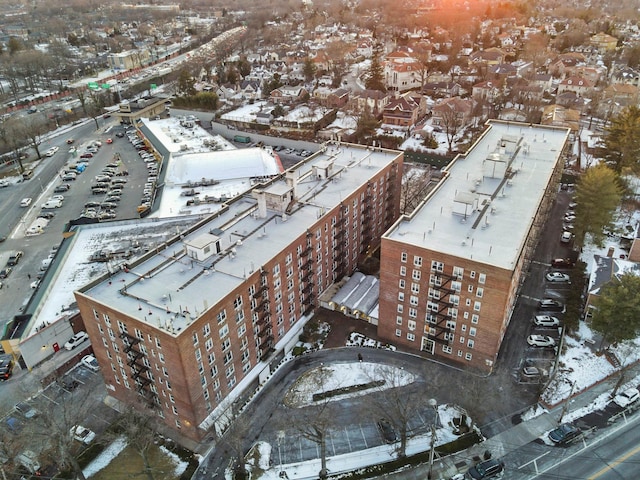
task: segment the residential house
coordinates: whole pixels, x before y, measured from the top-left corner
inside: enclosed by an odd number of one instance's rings
[[[585,310],[584,308],[586,320],[589,320],[592,314],[594,298],[598,297],[603,286],[612,282],[618,282],[620,277],[626,273],[630,273],[636,275],[640,275],[640,263],[636,260],[629,260],[614,258],[611,250],[607,256],[594,255],[593,264],[589,270],[590,271]]]
[[[469,60],[470,64],[475,64],[496,65],[504,63],[507,55],[503,50],[496,48],[490,48],[488,49],[474,52],[469,56]]]
[[[422,89],[422,94],[435,98],[442,98],[455,97],[459,95],[461,87],[459,83],[450,81],[443,81],[441,82],[426,82]]]
[[[472,97],[477,101],[483,103],[489,103],[493,102],[496,98],[502,94],[502,85],[500,81],[485,81],[477,84],[472,87]]]
[[[640,86],[640,72],[637,70],[629,67],[623,66],[616,66],[610,79],[611,83],[616,84],[630,84],[636,86]]]
[[[398,95],[390,99],[383,112],[383,124],[409,128],[414,125],[419,117],[419,112],[420,108],[418,103],[410,95]]]
[[[552,84],[553,79],[552,75],[548,74],[535,74],[531,76],[530,81],[531,84],[541,86],[544,91],[549,92],[552,88],[553,82]]]
[[[574,92],[578,95],[583,96],[589,92],[594,88],[594,83],[589,80],[582,77],[573,76],[564,79],[559,84],[557,93],[561,94],[568,91]]]
[[[348,103],[349,108],[360,114],[366,111],[377,117],[381,117],[384,109],[391,97],[389,93],[376,90],[363,90],[365,91],[354,92]]]
[[[420,87],[422,83],[422,73],[425,67],[419,62],[413,58],[408,56],[393,56],[389,55],[384,63],[383,68],[385,85],[388,90],[402,92]]]
[[[290,86],[286,85],[273,90],[270,94],[270,98],[274,103],[287,104],[294,104],[303,101],[308,95],[307,90],[302,86]]]
[[[569,75],[573,75],[576,67],[585,62],[585,58],[582,54],[574,52],[570,52],[559,55],[553,60],[550,63],[547,68],[547,72],[558,78],[563,78]]]
[[[580,114],[580,110],[570,109],[559,105],[555,104],[544,107],[541,119],[541,125],[570,128],[573,133],[577,133],[579,129]]]
[[[492,79],[496,80],[517,77],[517,68],[511,64],[505,63],[503,64],[489,65],[487,68],[487,76]]]
[[[469,124],[473,116],[474,110],[477,103],[473,98],[463,99],[456,97],[452,98],[448,98],[443,100],[432,108],[432,124],[437,126],[450,124],[455,119],[456,124],[461,125]]]
[[[638,101],[640,91],[638,87],[630,84],[615,84],[615,83],[608,86],[604,91],[604,97],[624,106],[636,105]]]
[[[350,95],[350,89],[338,88],[331,91],[327,97],[326,102],[326,106],[330,108],[342,108],[348,103]]]
[[[608,51],[613,51],[616,49],[618,42],[617,38],[607,34],[603,32],[599,32],[590,38],[590,44],[594,46],[603,52]]]

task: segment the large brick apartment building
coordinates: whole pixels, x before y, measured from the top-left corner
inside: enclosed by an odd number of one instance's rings
[[[493,121],[468,153],[457,157],[443,172],[444,178],[411,215],[403,217],[382,236],[381,248],[380,297],[378,334],[392,343],[421,351],[450,363],[485,372],[491,372],[507,327],[511,319],[518,291],[558,189],[569,129],[526,125]]]
[[[379,244],[381,235],[398,219],[403,152],[345,144],[326,144],[320,151],[278,177],[229,202],[221,210],[118,271],[81,289],[75,295],[110,394],[126,403],[138,399],[154,407],[169,426],[198,441],[212,428],[223,430],[239,406],[264,382],[295,344],[303,326],[318,303],[318,296],[343,276],[352,274],[362,256]]]

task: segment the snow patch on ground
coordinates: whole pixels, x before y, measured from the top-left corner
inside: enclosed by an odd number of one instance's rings
[[[120,437],[113,442],[97,457],[83,470],[83,473],[86,478],[89,478],[104,468],[126,448],[127,442],[124,437]]]

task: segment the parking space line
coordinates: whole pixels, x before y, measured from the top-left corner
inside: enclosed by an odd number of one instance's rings
[[[365,445],[365,448],[368,448],[368,444],[367,439],[364,433],[364,431],[362,427],[362,424],[359,424],[360,431]]]

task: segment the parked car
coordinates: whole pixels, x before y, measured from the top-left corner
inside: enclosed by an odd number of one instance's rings
[[[92,190],[92,194],[97,195],[101,194],[105,194],[108,190],[105,188],[93,188]]]
[[[97,361],[94,355],[90,354],[83,357],[81,360],[82,365],[95,372],[99,371],[99,366]]]
[[[557,317],[546,315],[536,315],[534,318],[534,325],[542,327],[557,327],[561,324]]]
[[[630,388],[626,390],[617,394],[613,399],[614,403],[623,408],[624,408],[637,401],[640,397],[640,391],[636,388]]]
[[[75,425],[77,426],[72,427],[70,431],[71,436],[76,440],[86,445],[90,444],[95,438],[96,434],[92,431],[80,425]]]
[[[33,418],[37,416],[39,412],[32,406],[25,402],[19,402],[14,406],[14,410],[18,413],[23,417],[27,419]]]
[[[570,279],[569,275],[564,273],[558,272],[550,272],[545,275],[547,281],[557,283],[570,283]]]
[[[114,135],[119,138],[123,138],[125,136],[124,132],[118,132]]]
[[[89,159],[94,157],[93,153],[90,152],[86,152],[82,154],[81,153],[80,158],[85,158]]]
[[[560,312],[564,313],[566,307],[562,303],[557,300],[550,298],[546,298],[539,301],[538,306],[538,310]]]
[[[486,479],[495,478],[502,475],[504,469],[504,465],[501,461],[494,459],[488,459],[477,464],[473,466],[468,470],[468,474],[471,479],[478,480],[482,480]]]
[[[397,440],[397,435],[394,428],[388,420],[384,418],[382,418],[377,422],[377,426],[383,438],[386,443],[395,443]]]
[[[522,370],[522,376],[528,379],[532,379],[540,377],[540,371],[537,367],[533,366],[524,366]]]
[[[105,209],[116,209],[118,205],[116,204],[118,203],[110,202],[105,202],[107,201],[100,203],[100,208]]]
[[[7,265],[10,266],[14,266],[18,264],[20,259],[23,255],[23,251],[15,251],[10,254],[10,255],[7,261]]]
[[[67,173],[62,176],[62,180],[65,181],[75,181],[77,177],[78,176],[74,173]]]
[[[68,184],[62,184],[55,187],[54,190],[55,193],[61,193],[66,192],[70,189],[70,185]]]
[[[111,211],[102,211],[104,212],[100,212],[97,217],[100,220],[107,220],[116,218],[116,213]]]
[[[110,182],[114,185],[118,185],[119,184],[121,185],[127,183],[127,179],[121,178],[118,178],[114,179]]]
[[[8,357],[0,358],[0,380],[6,380],[10,378],[12,374],[14,363],[12,359]]]
[[[88,201],[90,202],[86,202],[84,205],[85,208],[95,208],[99,207],[100,203],[98,202]]]
[[[530,346],[547,348],[555,346],[555,341],[552,337],[543,335],[531,335],[527,337],[527,342]]]
[[[113,142],[112,138],[107,138],[106,141],[107,144],[112,144]]]
[[[552,260],[551,265],[554,268],[571,268],[574,266],[574,262],[567,258],[557,258]]]
[[[568,243],[572,241],[573,235],[570,231],[563,231],[561,235],[561,237],[560,241],[563,243]]]
[[[88,340],[88,334],[84,331],[80,331],[74,335],[65,343],[64,348],[69,351],[73,349],[87,340]]]
[[[582,431],[578,428],[570,424],[563,424],[558,427],[550,432],[549,431],[548,437],[553,443],[557,445],[564,446],[569,444],[574,441],[581,436]]]

